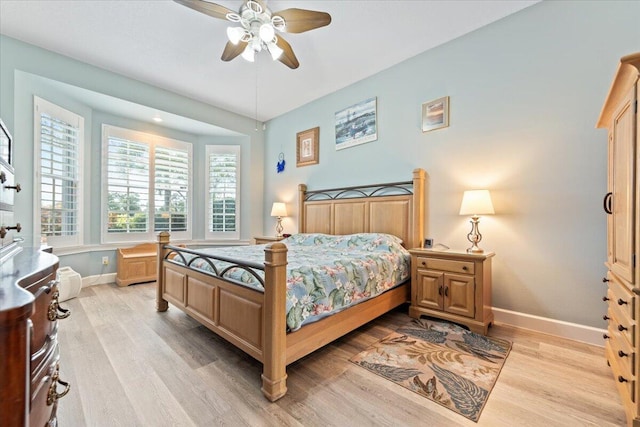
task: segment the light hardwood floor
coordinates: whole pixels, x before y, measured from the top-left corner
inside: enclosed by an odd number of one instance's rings
[[[59,402],[58,417],[60,426],[281,426],[373,426],[621,426],[625,424],[624,412],[601,348],[500,325],[490,327],[490,335],[508,339],[513,342],[513,348],[477,424],[441,406],[350,363],[348,359],[409,320],[406,307],[387,314],[293,364],[288,367],[288,395],[274,403],[267,402],[260,391],[260,364],[171,306],[167,313],[155,313],[154,283],[119,288],[115,284],[94,286],[83,289],[77,298],[61,304],[72,311],[71,317],[60,322],[61,378],[72,383],[71,392]]]

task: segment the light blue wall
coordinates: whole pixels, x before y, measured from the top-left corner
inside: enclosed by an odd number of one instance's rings
[[[265,169],[265,213],[273,201],[287,201],[291,216],[284,220],[285,232],[296,232],[296,185],[305,182],[311,189],[411,179],[411,169],[421,167],[430,174],[427,234],[453,248],[467,248],[468,218],[458,216],[462,193],[465,189],[490,188],[497,214],[481,218],[482,248],[497,252],[494,260],[493,305],[499,308],[596,327],[605,327],[601,318],[606,310],[600,299],[605,292],[601,279],[605,273],[606,220],[601,206],[606,187],[606,131],[593,128],[621,56],[640,50],[640,2],[568,1],[545,1],[421,55],[277,118],[267,123]],[[339,151],[335,151],[334,112],[376,95],[378,101],[378,141]],[[426,133],[421,132],[421,103],[444,96],[450,96],[451,127]],[[319,165],[295,168],[295,133],[320,126]],[[284,173],[276,174],[278,152],[283,151],[288,165]],[[274,219],[265,216],[265,230],[274,229]]]
[[[263,218],[263,181],[264,133],[255,129],[255,120],[238,115],[71,59],[0,35],[0,116],[13,134],[16,182],[20,182],[23,190],[15,200],[15,218],[24,226],[20,236],[32,243],[39,233],[33,229],[34,198],[33,193],[34,166],[33,135],[33,96],[37,95],[85,117],[85,201],[84,248],[72,255],[60,257],[61,266],[70,266],[84,276],[115,272],[115,254],[112,246],[103,248],[100,244],[100,206],[101,124],[106,123],[192,142],[194,146],[194,241],[204,240],[204,162],[205,145],[210,144],[240,144],[242,161],[241,192],[243,207],[241,214],[241,240],[249,240],[252,236],[262,234]],[[226,136],[196,135],[164,128],[153,124],[128,119],[125,112],[120,116],[93,109],[74,96],[67,93],[61,85],[50,85],[50,81],[60,82],[84,89],[122,99],[152,108],[231,130],[244,136],[232,137]],[[101,266],[101,256],[109,256],[109,266]]]

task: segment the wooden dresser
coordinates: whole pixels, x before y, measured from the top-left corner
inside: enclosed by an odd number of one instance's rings
[[[597,127],[608,129],[608,191],[604,199],[604,209],[607,214],[607,275],[603,280],[608,286],[603,300],[607,303],[607,312],[604,318],[608,323],[608,330],[604,336],[607,361],[611,367],[627,416],[629,426],[640,426],[640,350],[640,332],[639,328],[640,310],[640,274],[635,262],[640,249],[640,143],[638,105],[640,94],[640,52],[622,58],[598,120]]]
[[[59,377],[59,354],[57,338],[58,320],[68,317],[70,313],[58,305],[58,286],[55,279],[59,261],[54,255],[37,249],[25,248],[0,262],[0,385],[0,423],[3,427],[26,426],[56,426],[56,417],[57,401],[69,391],[69,385]]]
[[[411,249],[411,302],[408,314],[415,319],[423,315],[440,318],[468,326],[472,331],[486,335],[488,327],[494,320],[491,304],[491,281],[492,277],[491,260],[494,255],[492,252],[473,254],[461,251],[438,251],[426,249]]]

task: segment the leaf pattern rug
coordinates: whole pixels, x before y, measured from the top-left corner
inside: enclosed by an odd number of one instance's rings
[[[482,336],[454,323],[430,319],[415,319],[362,352],[351,358],[350,361],[450,409],[472,420],[477,422],[484,406],[511,349],[511,343],[505,340]]]

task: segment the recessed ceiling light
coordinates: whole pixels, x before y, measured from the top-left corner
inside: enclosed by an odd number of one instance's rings
[[[155,116],[157,117],[153,117],[153,121],[157,123],[159,123],[163,121],[163,119],[159,117]]]

